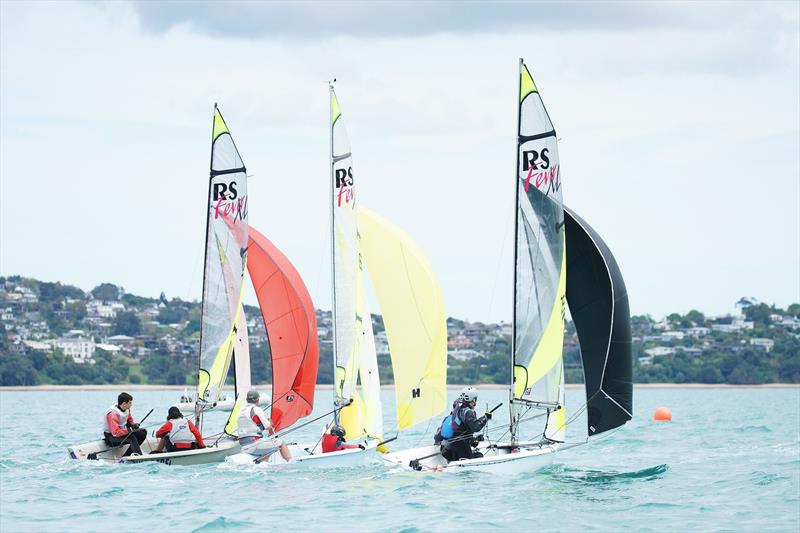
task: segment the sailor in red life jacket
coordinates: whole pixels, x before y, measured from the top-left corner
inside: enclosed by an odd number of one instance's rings
[[[118,402],[107,409],[103,421],[104,440],[109,446],[114,447],[124,444],[130,444],[124,455],[125,456],[133,454],[142,455],[141,445],[147,437],[147,430],[139,427],[134,421],[131,411],[133,397],[125,392],[118,394]]]
[[[344,428],[336,423],[331,429],[329,433],[325,433],[322,438],[322,452],[325,453],[348,449],[354,449],[359,448],[364,449],[364,446],[360,444],[356,445],[349,445],[345,444],[345,437],[346,433]]]
[[[168,411],[167,422],[156,431],[155,436],[161,439],[155,452],[161,452],[166,445],[167,452],[171,452],[192,449],[205,448],[201,433],[193,423],[185,418],[177,406],[171,406]]]
[[[279,450],[283,459],[288,463],[291,459],[291,452],[283,441],[268,436],[272,431],[272,425],[270,420],[258,405],[260,397],[258,391],[251,389],[246,396],[247,404],[239,410],[237,421],[237,432],[242,451],[258,457],[268,456]],[[268,435],[262,438],[264,432]]]

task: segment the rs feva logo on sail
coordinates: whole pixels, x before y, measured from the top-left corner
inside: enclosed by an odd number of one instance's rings
[[[247,196],[246,194],[240,198],[238,197],[237,182],[234,180],[228,183],[222,182],[217,182],[213,184],[212,192],[214,207],[214,218],[227,217],[241,220],[247,220]]]
[[[523,172],[527,172],[524,182],[524,190],[528,192],[532,180],[536,188],[542,190],[546,185],[545,194],[549,194],[551,190],[556,192],[560,187],[560,182],[558,170],[558,165],[550,166],[549,148],[542,148],[541,151],[533,150],[528,150],[522,151],[522,167]]]
[[[353,178],[352,167],[348,167],[347,169],[341,168],[335,170],[335,186],[338,191],[337,194],[337,207],[341,207],[343,200],[345,204],[351,204],[354,199],[354,191],[353,186],[354,182]]]

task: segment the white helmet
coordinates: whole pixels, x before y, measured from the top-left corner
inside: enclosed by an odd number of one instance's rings
[[[466,403],[473,402],[477,402],[478,397],[478,393],[477,389],[471,386],[466,386],[468,387],[463,388],[460,394],[459,399]]]

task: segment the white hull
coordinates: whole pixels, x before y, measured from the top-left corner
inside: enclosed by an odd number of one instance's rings
[[[202,449],[160,453],[155,454],[151,453],[156,447],[158,443],[158,439],[150,437],[140,445],[144,455],[123,457],[129,446],[125,444],[120,447],[111,448],[102,440],[82,444],[67,448],[71,459],[86,461],[96,460],[100,462],[133,464],[148,462],[157,462],[170,465],[191,465],[221,462],[228,456],[240,452],[240,446],[235,439],[224,439],[215,444]]]
[[[309,452],[315,444],[303,445],[292,444],[288,446],[292,454],[292,460],[288,463],[281,457],[280,452],[274,452],[269,458],[257,464],[264,465],[281,465],[290,464],[298,466],[313,468],[338,468],[360,466],[376,460],[378,440],[373,439],[367,442],[364,449],[350,449],[322,454],[319,448],[313,455]],[[246,453],[238,453],[230,457],[225,461],[237,464],[254,464],[256,457]]]
[[[448,471],[479,470],[497,473],[508,473],[513,474],[534,471],[551,464],[560,445],[539,443],[519,443],[513,448],[507,443],[499,443],[493,444],[481,443],[477,450],[484,454],[485,457],[448,462],[439,452],[439,446],[429,446],[405,450],[384,455],[383,460],[409,470],[436,471]]]

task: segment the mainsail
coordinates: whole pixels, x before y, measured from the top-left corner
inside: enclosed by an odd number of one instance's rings
[[[363,273],[364,262],[359,247],[358,220],[350,145],[338,100],[331,84],[330,91],[331,125],[330,153],[331,159],[331,215],[332,277],[334,344],[334,388],[336,405],[344,405],[352,400],[352,404],[337,413],[336,420],[344,426],[348,440],[355,438],[379,429],[380,395],[371,319],[365,303]],[[361,372],[362,393],[371,395],[363,400],[356,387]],[[376,375],[369,378],[373,367]]]
[[[207,226],[202,304],[201,333],[197,395],[199,405],[204,402],[213,403],[217,401],[227,375],[233,351],[241,341],[237,333],[238,326],[244,323],[242,300],[243,278],[247,261],[248,218],[246,169],[220,111],[215,104],[213,126],[210,176],[206,213]]]
[[[563,340],[566,284],[564,218],[558,150],[556,133],[536,86],[525,64],[520,59],[520,90],[518,114],[518,140],[516,194],[516,235],[514,283],[513,356],[513,399],[551,409],[545,435],[557,434],[560,438],[566,421],[563,407]],[[511,412],[513,431],[515,413],[513,408]]]
[[[630,318],[627,291],[619,268],[608,247],[593,228],[571,210],[565,207],[566,215],[567,262],[568,279],[566,295],[571,314],[578,334],[584,371],[587,402],[587,414],[588,436],[595,435],[622,425],[632,418],[633,389],[632,384],[632,355]]]
[[[359,228],[361,248],[367,261],[368,270],[379,302],[390,350],[394,377],[398,426],[400,430],[428,419],[446,409],[447,335],[446,318],[442,293],[431,267],[422,252],[407,234],[384,218],[359,205]]]

